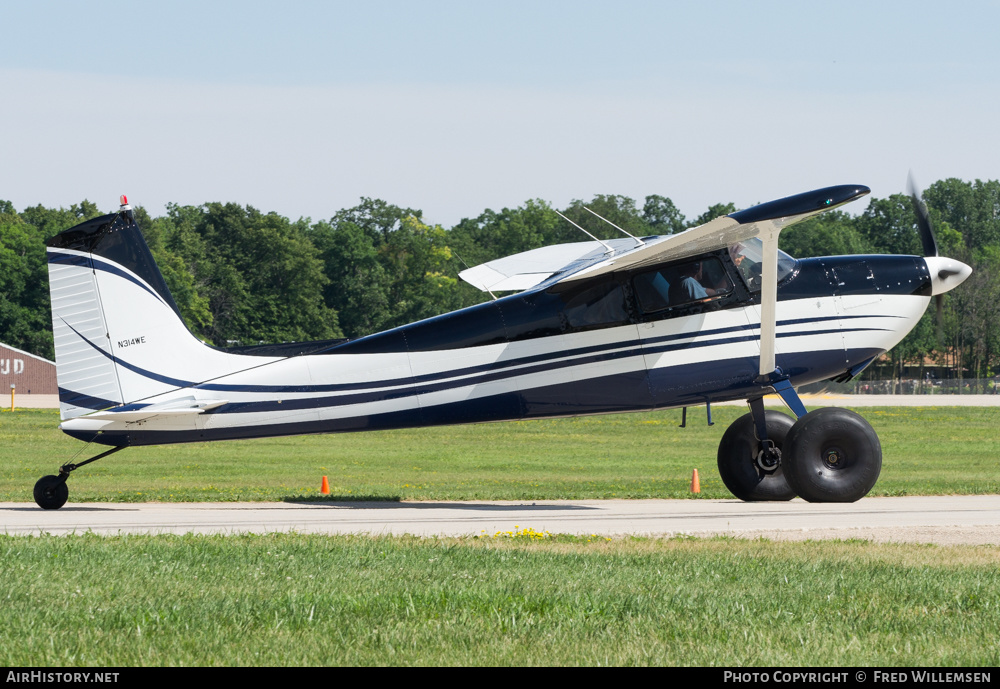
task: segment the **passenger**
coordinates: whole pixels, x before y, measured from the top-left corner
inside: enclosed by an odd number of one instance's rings
[[[716,290],[702,285],[703,269],[701,262],[693,262],[680,267],[678,272],[680,280],[671,294],[671,305],[680,304],[707,299],[716,294]]]

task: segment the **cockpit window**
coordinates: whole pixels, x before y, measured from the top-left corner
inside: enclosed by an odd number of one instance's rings
[[[564,311],[568,326],[572,329],[583,329],[620,324],[628,320],[624,295],[620,286],[615,281],[607,281],[586,289],[572,296],[567,300]]]
[[[756,237],[729,247],[730,256],[746,280],[752,292],[761,289],[761,271],[763,256],[762,241]],[[797,259],[778,249],[777,280],[780,282],[794,271]]]
[[[648,314],[660,312],[675,307],[702,302],[712,302],[732,292],[733,285],[720,260],[714,257],[706,257],[700,259],[686,261],[636,275],[633,280],[633,286],[643,313]]]

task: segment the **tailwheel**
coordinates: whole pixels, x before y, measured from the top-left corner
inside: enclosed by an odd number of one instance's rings
[[[800,497],[811,502],[854,502],[865,496],[875,484],[880,474],[882,459],[881,447],[876,433],[864,418],[851,410],[836,408],[822,408],[810,412],[796,421],[788,433],[785,443],[785,460],[783,464],[788,483]]]
[[[35,483],[33,494],[35,502],[43,509],[58,509],[66,503],[68,498],[68,488],[66,484],[70,474],[77,469],[123,449],[125,446],[117,446],[78,464],[68,463],[61,466],[58,475],[52,475],[44,476]]]
[[[68,496],[68,487],[66,483],[66,476],[62,476],[48,475],[43,477],[36,482],[33,493],[35,502],[43,509],[57,509],[63,506],[67,502]]]
[[[763,443],[758,439],[752,412],[744,415],[731,424],[723,436],[718,449],[718,468],[724,484],[736,498],[746,501],[786,501],[795,497],[796,493],[790,486],[784,475],[782,453],[787,444],[786,437],[795,422],[785,414],[768,410],[764,414],[767,439]]]

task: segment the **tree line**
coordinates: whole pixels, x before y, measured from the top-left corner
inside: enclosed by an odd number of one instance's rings
[[[401,207],[378,199],[362,198],[356,207],[340,210],[327,220],[292,219],[239,204],[214,202],[195,206],[168,205],[164,216],[151,217],[142,207],[135,208],[135,216],[189,329],[198,337],[217,346],[358,337],[481,302],[485,295],[456,277],[461,270],[495,258],[551,244],[587,239],[543,200],[530,200],[515,208],[489,209],[450,228],[424,223],[421,210]],[[933,307],[883,364],[882,376],[897,376],[906,362],[935,360],[972,379],[1000,373],[1000,181],[945,179],[930,186],[924,193],[941,253],[971,264],[975,272],[964,285],[946,295],[940,318]],[[87,200],[66,208],[30,207],[18,212],[10,202],[0,200],[0,342],[53,359],[44,240],[63,230],[103,213]],[[860,215],[834,210],[788,228],[781,235],[781,248],[796,257],[868,253],[921,254],[921,247],[910,197],[899,194],[872,200]],[[588,211],[587,207],[635,236],[672,234],[736,210],[732,203],[716,203],[696,218],[686,219],[668,196],[648,195],[641,206],[631,197],[601,194],[588,201],[576,200],[559,212],[601,239],[622,236]]]

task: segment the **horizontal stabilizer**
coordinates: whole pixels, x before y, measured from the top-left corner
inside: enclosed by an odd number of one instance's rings
[[[200,414],[228,403],[228,400],[199,400],[189,397],[178,400],[173,400],[167,403],[148,405],[128,405],[119,408],[100,411],[86,415],[86,419],[116,421],[134,421],[147,420],[155,417],[168,416],[174,417]]]

